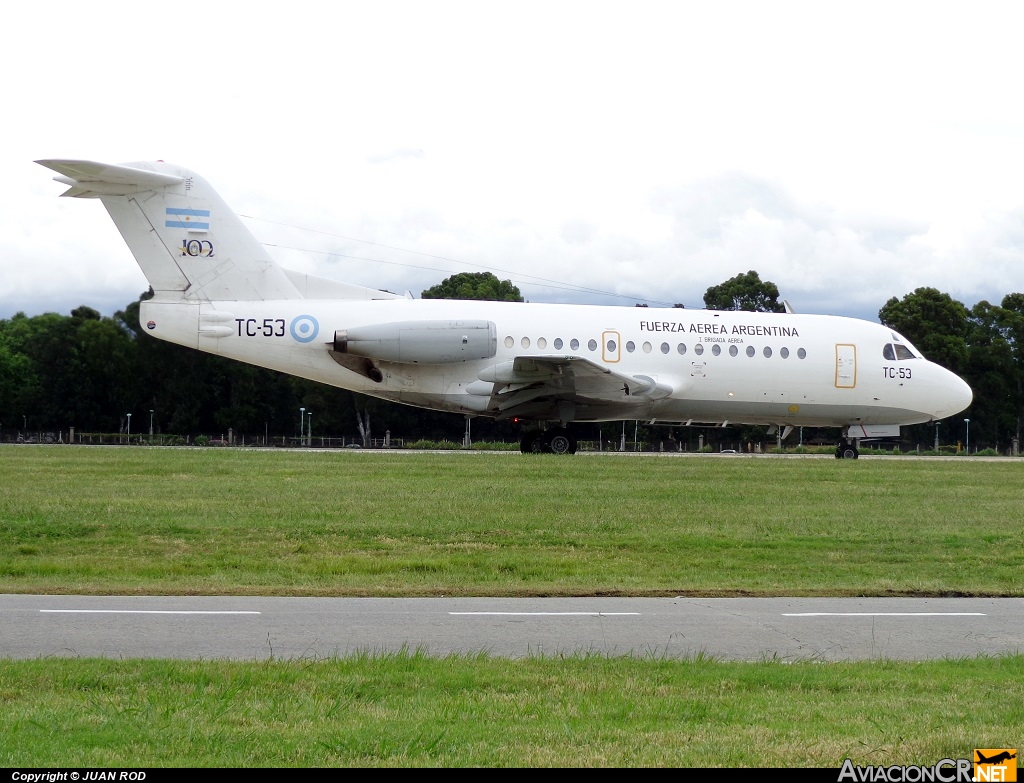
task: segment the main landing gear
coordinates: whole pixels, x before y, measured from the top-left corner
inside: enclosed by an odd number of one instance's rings
[[[575,438],[566,428],[559,427],[543,431],[536,430],[525,433],[520,442],[521,452],[525,454],[536,453],[573,454],[577,451],[577,442]]]
[[[844,437],[840,440],[835,453],[836,459],[856,459],[859,457],[859,453],[858,449],[854,443]]]

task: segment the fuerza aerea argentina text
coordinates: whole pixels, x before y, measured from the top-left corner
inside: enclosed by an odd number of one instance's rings
[[[696,323],[686,324],[681,322],[655,321],[640,321],[640,331],[703,334],[724,334],[754,336],[787,337],[799,337],[798,329],[792,327],[755,324],[736,324],[730,325],[718,323]]]

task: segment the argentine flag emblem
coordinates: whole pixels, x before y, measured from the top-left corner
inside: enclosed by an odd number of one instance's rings
[[[165,228],[184,228],[193,232],[204,232],[209,230],[210,210],[186,208],[180,208],[166,207]]]

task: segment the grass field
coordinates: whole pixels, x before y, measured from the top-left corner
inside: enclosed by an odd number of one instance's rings
[[[1024,474],[1022,461],[695,457],[381,453],[11,446],[0,448],[0,593],[371,595],[1024,595],[1024,532],[1020,500]],[[583,766],[839,766],[847,756],[860,764],[930,764],[980,748],[1020,747],[1024,713],[1024,657],[914,663],[741,663],[589,657],[509,661],[478,657],[434,659],[414,654],[329,660],[223,662],[68,660],[0,661],[0,766]]]
[[[79,447],[0,448],[0,592],[139,594],[250,594],[348,596],[585,595],[1024,596],[1024,527],[1021,510],[1024,461],[777,458],[535,455],[470,453],[378,453]]]

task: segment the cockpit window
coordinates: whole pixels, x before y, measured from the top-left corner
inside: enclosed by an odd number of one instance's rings
[[[896,359],[914,359],[922,355],[907,339],[895,332],[891,332],[892,338],[896,344]]]
[[[886,344],[883,349],[883,359],[890,361],[913,359],[917,358],[914,352],[904,345],[897,343],[895,344]]]

